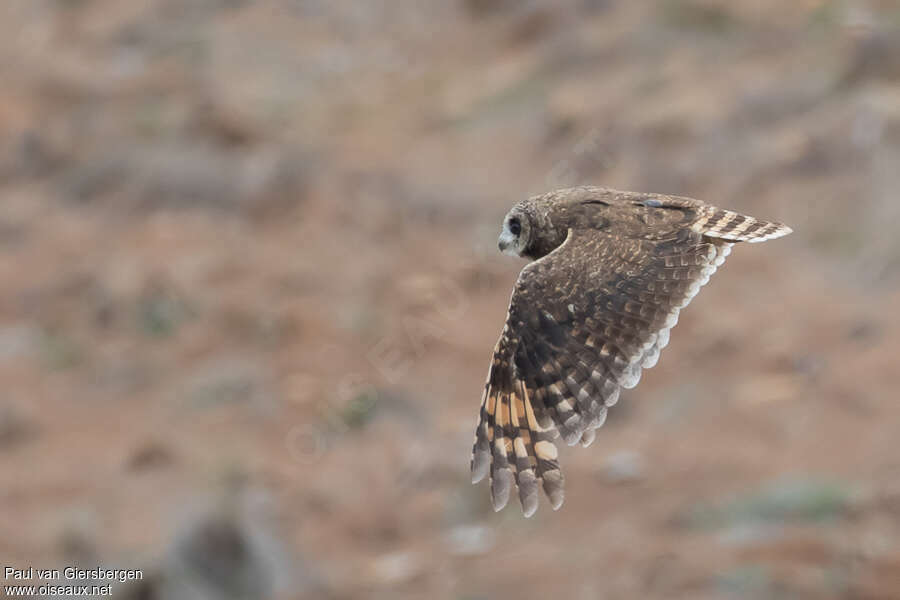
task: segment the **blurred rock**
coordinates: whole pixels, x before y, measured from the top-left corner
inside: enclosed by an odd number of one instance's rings
[[[755,597],[766,598],[777,597],[776,592],[777,587],[773,580],[774,578],[767,567],[759,565],[744,565],[716,574],[716,582],[721,591],[737,597]]]
[[[663,4],[664,8],[662,12],[667,23],[677,27],[704,32],[722,33],[738,26],[737,17],[727,4],[708,0],[666,0]]]
[[[128,166],[125,158],[118,154],[114,154],[95,158],[82,165],[71,167],[64,175],[60,186],[62,194],[67,201],[78,203],[86,203],[94,201],[100,196],[117,191],[125,182],[128,175]]]
[[[739,382],[735,387],[734,392],[736,401],[743,406],[763,408],[767,410],[773,405],[780,404],[794,400],[802,394],[805,385],[804,381],[793,373],[782,374],[771,373],[773,374],[758,374],[756,377]]]
[[[23,242],[27,237],[27,231],[26,227],[20,224],[4,222],[0,221],[0,249],[5,248],[14,248]]]
[[[38,177],[46,174],[60,165],[60,159],[55,151],[38,130],[25,130],[14,141],[11,149],[7,152],[0,151],[0,156],[7,154],[5,160],[0,157],[0,173],[8,176],[31,177]]]
[[[175,458],[171,450],[166,446],[157,442],[148,442],[137,446],[126,460],[126,467],[129,471],[140,472],[156,469],[167,466],[173,463]]]
[[[261,600],[279,597],[290,585],[293,598],[322,597],[318,586],[304,562],[294,561],[289,575],[287,557],[279,542],[270,534],[260,515],[254,514],[249,495],[252,490],[238,473],[233,473],[226,478],[214,504],[190,519],[179,532],[156,568],[146,570],[147,580],[124,587],[121,598],[131,600]]]
[[[399,585],[410,581],[421,574],[424,565],[414,552],[396,552],[383,555],[374,560],[371,565],[372,576],[377,583],[383,585]]]
[[[891,29],[870,29],[856,39],[850,57],[849,61],[841,78],[841,86],[855,85],[864,80],[880,80],[895,81],[900,80],[900,28]]]
[[[215,408],[222,404],[247,403],[262,408],[267,412],[269,408],[265,391],[265,378],[263,370],[255,361],[243,359],[239,357],[227,357],[210,360],[198,366],[183,385],[181,395],[190,407],[201,409]]]
[[[40,343],[40,333],[30,326],[25,324],[19,324],[6,327],[0,328],[0,363],[30,356],[36,351]]]
[[[756,522],[749,522],[747,523],[738,523],[724,529],[717,537],[719,543],[726,546],[748,547],[777,539],[785,535],[784,529],[777,525],[773,525]]]
[[[462,4],[467,11],[474,17],[482,17],[496,14],[518,8],[522,2],[515,0],[462,0]]]
[[[149,336],[160,337],[173,334],[180,325],[192,317],[194,313],[185,295],[172,282],[162,279],[151,279],[146,282],[137,299],[135,309],[135,319],[140,330]]]
[[[801,479],[784,479],[743,497],[715,506],[697,506],[688,511],[677,520],[684,524],[697,527],[717,527],[751,523],[775,523],[791,521],[802,521],[813,522],[847,516],[858,500],[858,493],[849,486],[799,478]]]
[[[242,146],[249,146],[260,141],[263,136],[263,132],[245,116],[238,113],[206,97],[193,105],[185,130],[186,134],[193,137],[210,139],[219,145],[235,147]],[[241,2],[246,0],[237,0]]]
[[[37,426],[19,410],[11,404],[0,402],[0,450],[8,449],[27,440],[37,433]]]
[[[85,362],[87,349],[67,331],[61,328],[46,329],[39,338],[38,353],[45,368],[49,370],[63,370],[70,369]]]
[[[379,397],[376,390],[373,389],[364,391],[349,399],[347,403],[339,410],[339,418],[344,425],[351,429],[358,429],[364,427],[375,418]]]
[[[458,526],[451,529],[446,536],[446,543],[451,554],[462,556],[476,556],[488,554],[496,543],[494,532],[489,527],[474,525]]]
[[[606,457],[602,468],[600,472],[601,477],[607,481],[615,484],[636,482],[642,480],[645,476],[645,463],[643,458],[639,453],[632,451],[625,450],[616,452]]]
[[[259,542],[253,537],[253,533],[231,515],[225,514],[213,514],[193,524],[182,535],[173,548],[167,562],[167,569],[164,576],[163,597],[218,600],[222,599],[249,600],[271,598],[273,593],[272,576],[269,565],[265,564],[264,550],[256,546]]]
[[[192,141],[178,144],[157,144],[152,146],[132,148],[85,157],[80,164],[71,167],[64,177],[62,187],[65,198],[80,203],[114,202],[117,207],[142,211],[168,209],[215,210],[230,213],[237,212],[256,218],[283,217],[302,204],[310,167],[309,158],[297,152],[260,149],[247,150],[224,148]]]
[[[511,41],[516,44],[528,44],[536,42],[550,33],[558,19],[559,10],[545,6],[539,3],[526,3],[526,7],[516,13],[509,36]]]

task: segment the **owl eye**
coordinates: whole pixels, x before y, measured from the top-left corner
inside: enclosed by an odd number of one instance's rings
[[[518,218],[511,218],[509,221],[508,226],[510,233],[514,235],[514,236],[518,236],[521,232],[521,224]]]

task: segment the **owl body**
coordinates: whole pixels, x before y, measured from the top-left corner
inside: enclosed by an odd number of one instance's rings
[[[513,207],[504,220],[498,244],[501,251],[533,260],[520,273],[512,295],[506,323],[495,348],[483,396],[472,458],[473,483],[490,474],[492,500],[496,510],[504,507],[515,484],[526,516],[533,514],[538,504],[538,489],[542,487],[555,510],[563,502],[563,482],[555,440],[561,437],[567,444],[590,444],[622,390],[635,387],[644,369],[655,365],[682,310],[728,256],[734,243],[762,241],[791,233],[788,227],[717,208],[691,198],[627,192],[595,187],[577,187],[526,199]]]

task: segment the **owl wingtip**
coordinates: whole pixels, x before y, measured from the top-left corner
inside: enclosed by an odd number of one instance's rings
[[[562,434],[563,439],[568,446],[574,446],[580,442],[584,433],[584,430],[581,426],[577,429],[569,430]]]
[[[524,470],[519,476],[519,497],[524,516],[527,518],[532,516],[537,510],[539,502],[539,494],[537,481],[532,471],[528,470]]]
[[[554,511],[558,511],[564,503],[564,494],[560,493],[558,495],[552,496],[551,495],[550,499],[551,506]]]
[[[471,467],[471,483],[476,484],[485,478],[489,472],[490,460],[490,453],[483,453],[477,452],[472,456]]]
[[[793,233],[793,229],[785,224],[772,222],[769,227],[773,229],[766,231],[761,235],[752,237],[747,240],[750,243],[758,243],[777,239]]]
[[[596,437],[596,429],[592,428],[588,428],[584,432],[580,441],[582,447],[586,448],[591,446],[594,441]]]
[[[554,511],[559,509],[562,505],[564,501],[564,479],[560,470],[555,469],[544,474],[543,483],[544,490],[550,502],[551,506]]]
[[[494,511],[498,512],[504,508],[508,502],[511,488],[510,479],[511,474],[508,470],[504,469],[495,473],[491,482],[491,494]]]

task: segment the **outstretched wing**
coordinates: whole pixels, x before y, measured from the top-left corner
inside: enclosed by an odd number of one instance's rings
[[[564,502],[563,481],[554,440],[560,436],[569,444],[589,444],[605,420],[608,407],[615,405],[621,388],[631,388],[638,384],[643,369],[654,366],[680,313],[731,251],[732,242],[749,238],[728,233],[784,234],[791,230],[686,199],[646,195],[646,217],[668,220],[672,226],[643,235],[640,231],[616,233],[599,230],[569,230],[565,243],[549,254],[523,268],[512,294],[507,320],[495,349],[483,396],[471,463],[473,483],[490,474],[492,502],[496,511],[507,504],[513,482],[517,485],[524,514],[530,517],[538,506],[538,488],[542,486],[555,510]]]

